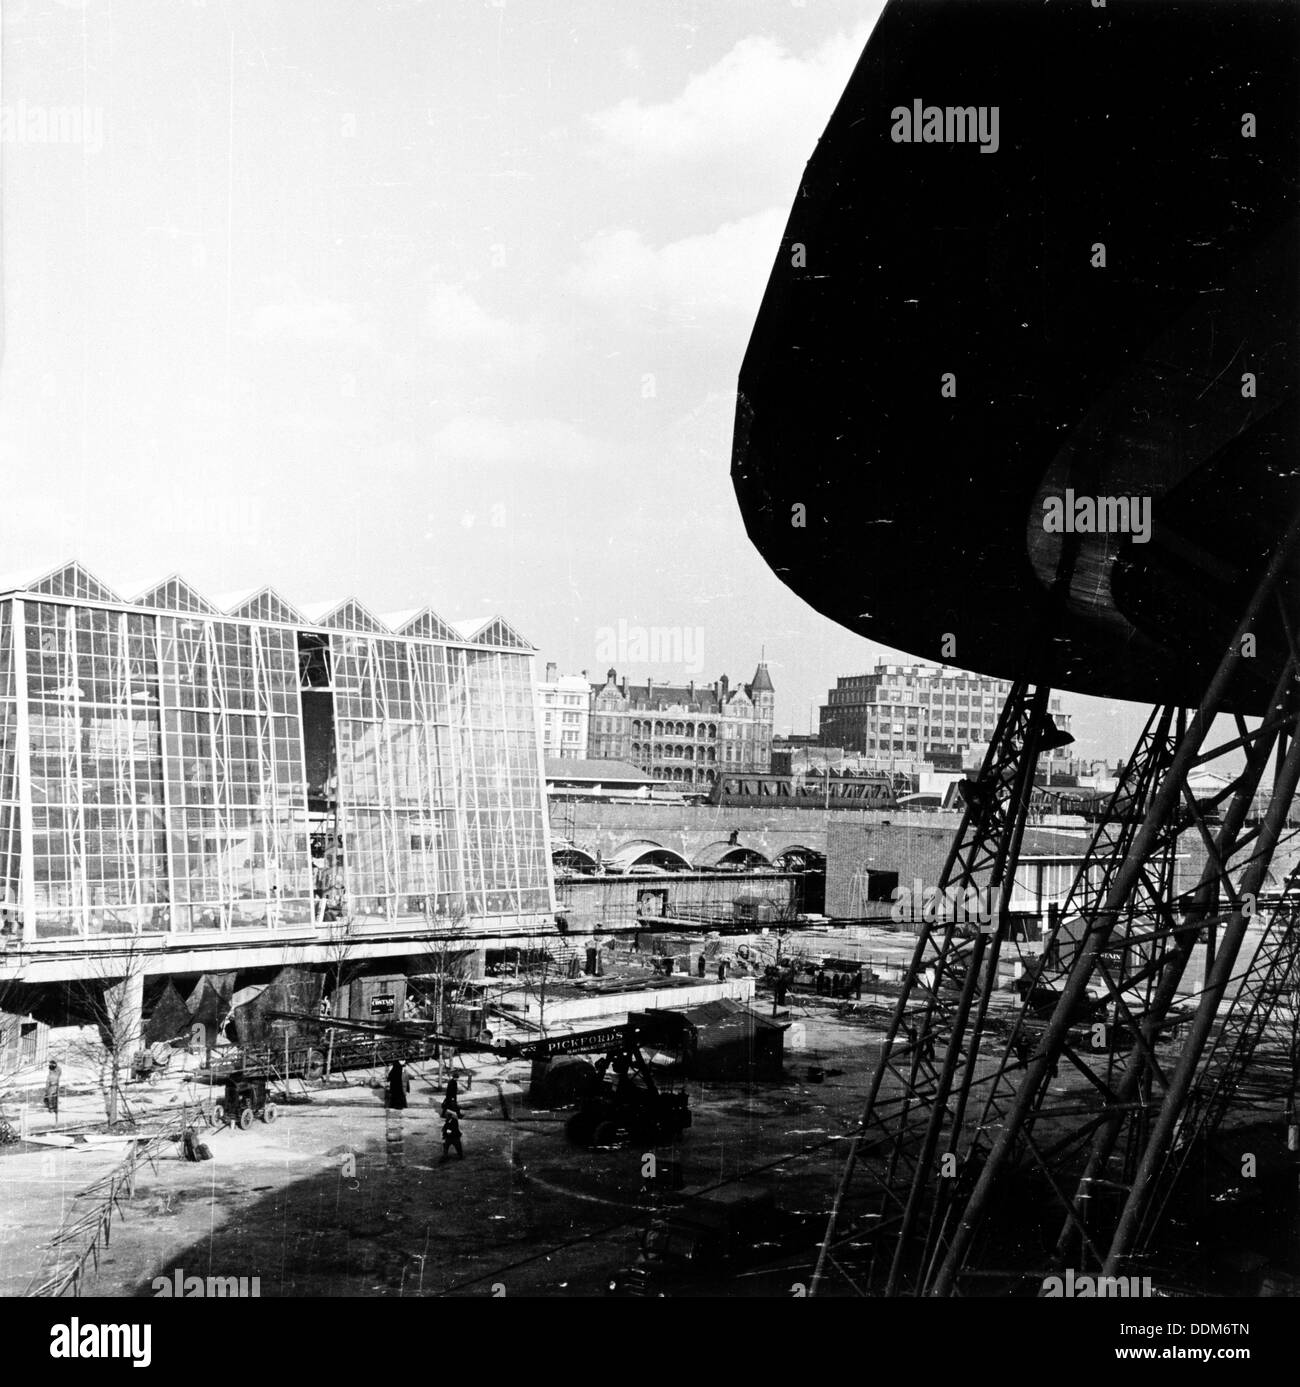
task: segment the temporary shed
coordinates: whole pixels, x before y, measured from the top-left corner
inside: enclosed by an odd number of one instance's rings
[[[722,999],[682,1010],[630,1013],[629,1018],[642,1045],[676,1050],[682,1056],[686,1074],[691,1078],[780,1080],[783,1068],[783,1041],[787,1024],[771,1020],[734,1001]]]

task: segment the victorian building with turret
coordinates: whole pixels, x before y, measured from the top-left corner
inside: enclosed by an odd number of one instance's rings
[[[589,755],[626,761],[663,780],[698,786],[711,785],[721,772],[765,772],[770,769],[775,705],[775,690],[765,662],[760,662],[750,683],[732,685],[726,675],[711,683],[673,684],[651,680],[636,685],[618,677],[616,669],[609,669],[604,684],[593,684],[589,728]]]

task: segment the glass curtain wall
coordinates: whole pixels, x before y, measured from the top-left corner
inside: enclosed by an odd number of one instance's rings
[[[25,667],[31,803],[31,883],[35,938],[53,939],[132,932],[250,930],[311,923],[313,883],[295,628],[224,619],[201,610],[196,597],[172,613],[51,601],[38,594],[23,599],[24,623],[15,627],[16,601],[0,602],[0,942],[19,932],[22,891],[19,671]],[[338,777],[338,831],[343,840],[347,911],[356,919],[459,921],[467,917],[542,914],[550,908],[543,786],[538,761],[529,655],[335,630],[330,635]]]
[[[143,613],[80,608],[29,600],[26,604],[26,654],[32,812],[32,849],[37,938],[167,928],[167,866],[155,619]]]
[[[297,675],[296,639],[292,631],[192,618],[161,617],[163,724],[170,798],[169,829],[175,905],[173,928],[179,931],[283,925],[310,921],[312,900]]]
[[[420,913],[440,919],[545,911],[548,905],[541,788],[528,657],[350,635],[333,638],[341,810],[349,904],[358,918]]]
[[[463,662],[463,678],[458,697],[467,826],[469,839],[473,897],[488,914],[546,909],[547,903],[547,869],[542,811],[543,793],[537,761],[535,717],[528,658],[503,652],[453,651]]]

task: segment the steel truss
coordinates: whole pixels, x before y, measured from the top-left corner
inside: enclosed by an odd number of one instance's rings
[[[837,1272],[853,1290],[919,1296],[1031,1289],[1054,1270],[1119,1275],[1149,1245],[1192,1144],[1212,1134],[1251,1062],[1282,988],[1294,985],[1295,932],[1289,909],[1274,918],[1243,980],[1234,971],[1300,780],[1297,680],[1300,668],[1284,575],[1297,541],[1295,523],[1252,598],[1197,710],[1154,709],[1105,813],[1004,1041],[988,1007],[1011,922],[1007,908],[1045,716],[1047,690],[1015,686],[950,855],[944,883],[987,885],[999,899],[990,923],[979,929],[946,920],[922,927],[834,1202],[810,1293]],[[1251,633],[1274,602],[1280,608],[1290,656],[1258,728],[1236,718],[1236,737],[1211,746],[1210,731],[1251,649]],[[1209,797],[1194,795],[1188,780],[1212,761],[1244,758],[1223,789]],[[1204,848],[1205,867],[1191,887],[1179,889],[1176,849],[1186,833]],[[1267,810],[1257,823],[1249,820],[1252,802],[1275,757]],[[1204,952],[1204,979],[1184,983],[1199,948]],[[1217,1025],[1226,991],[1240,983],[1234,1009]],[[1084,1086],[1053,1088],[1062,1066]]]
[[[929,1191],[940,1140],[961,1127],[977,1066],[1001,946],[1009,931],[1009,902],[1039,754],[1054,725],[1047,711],[1050,689],[1019,680],[1009,693],[978,780],[968,789],[962,822],[937,886],[939,896],[927,911],[913,900],[918,915],[916,947],[884,1039],[858,1131],[853,1138],[809,1292],[813,1295],[833,1270],[858,1289],[857,1275],[848,1265],[866,1251],[868,1280],[885,1270],[887,1293],[893,1293],[910,1271],[907,1255]],[[972,919],[965,908],[973,899],[984,904]]]
[[[1238,989],[1226,1016],[1222,1020],[1200,1073],[1196,1076],[1159,1173],[1158,1192],[1147,1207],[1134,1240],[1133,1253],[1141,1256],[1150,1248],[1176,1195],[1184,1192],[1188,1178],[1197,1171],[1197,1156],[1219,1166],[1226,1177],[1231,1169],[1224,1161],[1215,1162],[1210,1140],[1231,1108],[1248,1108],[1285,1117],[1292,1149],[1297,1147],[1295,1104],[1296,1079],[1300,1071],[1300,902],[1286,896],[1274,905],[1256,949],[1241,975]]]

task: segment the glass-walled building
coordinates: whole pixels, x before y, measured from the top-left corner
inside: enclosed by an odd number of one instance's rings
[[[6,937],[31,942],[130,933],[197,936],[263,931],[328,932],[330,926],[380,924],[417,931],[442,925],[512,933],[549,922],[553,910],[542,773],[533,699],[532,648],[500,618],[452,626],[427,609],[379,620],[354,599],[298,610],[269,589],[213,603],[176,576],[127,601],[74,563],[42,575],[0,585],[0,917]]]

